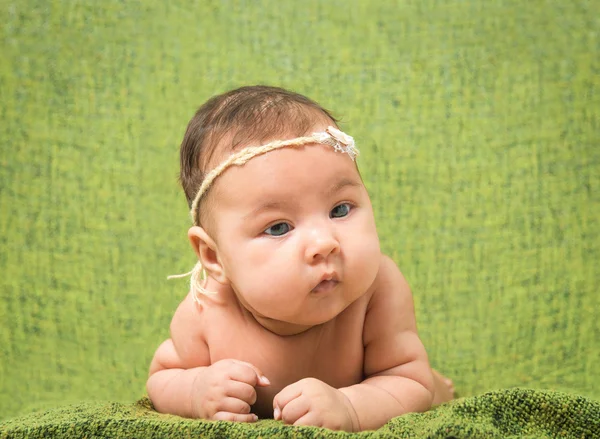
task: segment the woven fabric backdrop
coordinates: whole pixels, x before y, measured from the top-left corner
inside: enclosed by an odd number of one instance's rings
[[[186,202],[177,182],[178,149],[186,124],[196,109],[209,96],[241,85],[263,83],[287,87],[312,97],[342,118],[342,129],[355,136],[362,153],[359,164],[372,198],[384,251],[394,258],[413,287],[420,331],[434,366],[454,379],[461,397],[512,386],[559,389],[600,399],[600,269],[600,3],[591,1],[359,1],[102,1],[0,1],[0,420],[37,409],[86,400],[133,401],[144,395],[147,368],[156,346],[167,337],[172,312],[187,292],[185,280],[166,281],[166,275],[187,271],[195,260],[186,238],[189,221]]]

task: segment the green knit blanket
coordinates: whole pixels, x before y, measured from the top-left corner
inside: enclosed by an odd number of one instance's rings
[[[353,434],[310,427],[297,427],[285,426],[278,421],[266,420],[252,424],[190,420],[153,411],[149,400],[145,398],[134,404],[106,403],[82,403],[27,415],[0,424],[0,438],[37,438],[60,437],[113,438],[143,437],[148,438],[224,437],[257,438],[269,437],[290,438],[374,437],[381,438],[508,438],[517,437],[546,438],[600,438],[600,402],[580,396],[559,392],[515,388],[490,392],[479,396],[459,399],[424,413],[415,413],[395,418],[378,430]]]

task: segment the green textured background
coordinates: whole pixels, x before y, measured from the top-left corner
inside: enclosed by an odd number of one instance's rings
[[[591,1],[284,1],[120,2],[0,1],[0,420],[44,407],[91,399],[131,402],[143,395],[148,363],[157,345],[167,336],[171,314],[186,291],[185,281],[166,281],[166,275],[186,271],[194,261],[187,242],[187,206],[177,183],[179,143],[192,112],[209,96],[243,84],[265,83],[284,86],[309,95],[342,118],[342,127],[356,138],[362,152],[360,167],[372,195],[383,247],[397,262],[413,287],[421,332],[433,365],[452,377],[462,397],[511,386],[564,390],[600,399],[600,237],[600,3]]]

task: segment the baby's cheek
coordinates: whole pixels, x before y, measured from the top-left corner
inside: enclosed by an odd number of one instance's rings
[[[248,297],[258,309],[270,310],[275,311],[279,310],[283,311],[289,309],[294,301],[294,291],[298,290],[297,280],[289,268],[290,267],[264,267],[264,269],[259,268],[253,271],[248,277],[248,281],[246,284]]]
[[[351,253],[354,256],[351,258],[350,271],[357,274],[360,273],[361,280],[359,282],[364,283],[368,287],[377,274],[380,265],[381,255],[379,241],[376,234],[365,234],[362,239],[355,241]]]

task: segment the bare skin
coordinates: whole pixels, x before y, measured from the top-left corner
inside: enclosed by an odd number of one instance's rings
[[[381,254],[370,198],[354,163],[345,155],[321,144],[307,147],[283,149],[253,158],[241,167],[229,168],[212,186],[211,227],[193,226],[188,233],[193,248],[208,275],[206,289],[216,294],[202,297],[197,304],[189,294],[177,310],[171,324],[171,337],[159,347],[152,362],[146,389],[157,411],[188,417],[248,422],[271,417],[293,425],[314,425],[337,430],[356,431],[377,429],[397,415],[423,411],[452,398],[452,383],[431,370],[424,346],[418,336],[412,295],[408,284],[392,260]],[[312,131],[323,131],[326,127],[317,123]]]
[[[364,329],[370,327],[370,321],[376,322],[384,317],[382,311],[369,306],[374,294],[386,294],[373,289],[350,305],[335,319],[295,335],[279,336],[261,326],[239,302],[228,288],[216,284],[211,286],[219,291],[218,298],[205,298],[203,305],[196,304],[189,294],[178,308],[171,324],[171,338],[164,342],[157,351],[151,365],[148,390],[158,410],[190,417],[200,417],[251,422],[259,418],[274,418],[274,398],[288,386],[310,376],[338,389],[361,383],[366,378],[365,361]],[[227,377],[236,373],[231,369],[241,369],[243,377],[236,377],[233,381],[247,384],[230,393],[239,399],[239,413],[230,417],[229,412],[221,411],[217,401],[212,414],[197,409],[206,396],[203,392],[195,393],[198,378],[208,366],[222,369]],[[439,405],[454,398],[454,388],[451,380],[433,370],[432,405]],[[399,309],[398,321],[414,319],[410,291],[405,283],[399,292],[408,306]],[[166,389],[165,382],[184,370],[192,371],[192,376],[188,378],[193,390],[186,389],[186,379],[181,380],[181,388]],[[429,368],[425,358],[421,358],[422,379],[427,380]],[[269,385],[259,381],[262,376],[267,377]],[[228,378],[218,382],[222,390],[228,387],[222,383]],[[390,269],[391,261],[383,257]],[[216,394],[215,400],[224,397]],[[183,398],[187,404],[179,404]]]
[[[452,400],[455,398],[455,390],[453,382],[450,378],[444,376],[434,369],[433,368],[434,384],[435,388],[434,399],[432,405],[436,406]]]

